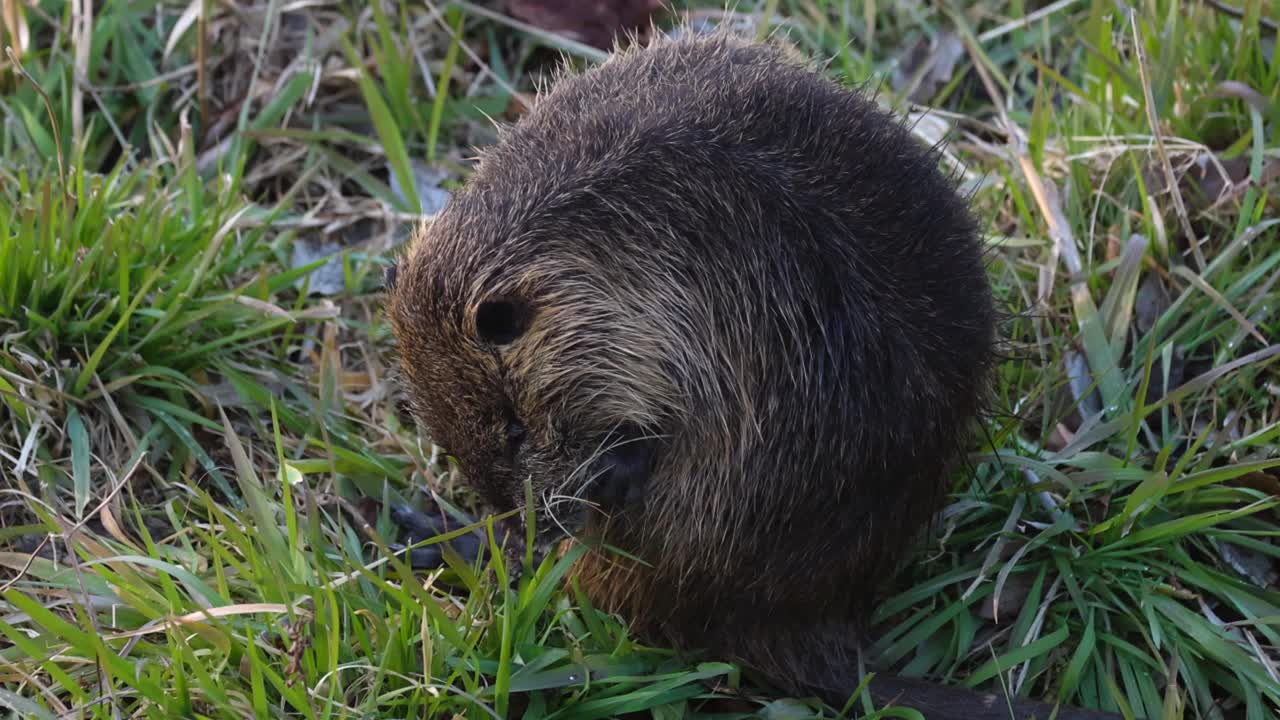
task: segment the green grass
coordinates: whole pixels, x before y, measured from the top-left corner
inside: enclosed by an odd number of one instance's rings
[[[395,718],[414,717],[835,717],[813,702],[775,696],[736,667],[637,644],[621,619],[602,614],[563,581],[570,557],[518,569],[496,561],[415,575],[387,553],[390,502],[419,502],[422,487],[468,505],[471,498],[398,406],[391,335],[380,314],[379,266],[435,186],[412,179],[427,167],[443,170],[446,191],[466,179],[471,146],[493,138],[487,118],[517,112],[556,47],[584,67],[599,56],[559,37],[523,30],[470,4],[350,4],[282,16],[278,3],[184,19],[187,3],[102,3],[88,22],[55,3],[22,7],[33,40],[0,68],[0,704],[21,717]],[[949,78],[917,63],[900,72],[930,112],[914,127],[962,162],[993,249],[990,271],[999,298],[1013,312],[993,416],[932,538],[879,610],[868,659],[909,675],[1148,717],[1271,717],[1280,711],[1280,549],[1280,227],[1280,71],[1273,1],[1251,0],[1235,6],[1152,0],[1127,8],[1105,0],[952,4],[771,0],[740,3],[737,10],[851,83],[870,81],[899,112],[916,110],[890,81],[911,47],[961,48]],[[329,229],[348,240],[340,261],[345,290],[326,298],[305,292],[310,266],[293,267],[292,245]],[[1221,162],[1237,182],[1223,198],[1194,168]]]

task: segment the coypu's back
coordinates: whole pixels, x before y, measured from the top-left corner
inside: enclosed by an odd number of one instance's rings
[[[604,509],[583,518],[588,530],[649,563],[645,569],[619,567],[601,553],[579,567],[592,598],[636,622],[641,633],[743,660],[794,686],[849,685],[857,633],[877,589],[902,562],[938,505],[983,398],[994,339],[994,311],[974,222],[934,155],[871,101],[763,47],[715,36],[671,41],[624,52],[585,74],[563,77],[483,157],[475,175],[413,244],[392,294],[391,313],[419,413],[436,440],[460,459],[464,473],[500,510],[522,504],[526,477],[560,523],[570,524],[579,508],[562,498],[588,499]]]

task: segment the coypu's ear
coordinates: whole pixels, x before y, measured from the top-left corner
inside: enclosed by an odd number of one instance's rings
[[[520,336],[527,327],[529,312],[527,306],[518,300],[506,298],[486,300],[480,304],[475,314],[475,330],[480,340],[490,345],[499,346],[508,344]]]
[[[396,286],[398,268],[398,264],[394,263],[384,268],[384,286],[387,291],[393,291]]]

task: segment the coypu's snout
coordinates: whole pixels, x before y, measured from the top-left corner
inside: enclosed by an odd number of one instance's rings
[[[544,467],[559,466],[559,470],[528,475],[533,485],[537,545],[541,547],[598,527],[618,514],[636,509],[641,505],[657,461],[659,443],[655,436],[631,425],[624,425],[601,436],[588,451],[549,461]]]
[[[601,456],[596,463],[597,471],[585,487],[587,499],[606,513],[619,511],[640,502],[654,466],[657,440],[651,435],[634,426],[626,426],[608,435]]]

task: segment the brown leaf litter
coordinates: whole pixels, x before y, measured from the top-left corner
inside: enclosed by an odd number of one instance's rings
[[[601,49],[609,49],[619,35],[629,31],[639,31],[646,27],[655,13],[663,6],[661,0],[507,0],[507,11],[514,17],[540,28]]]

